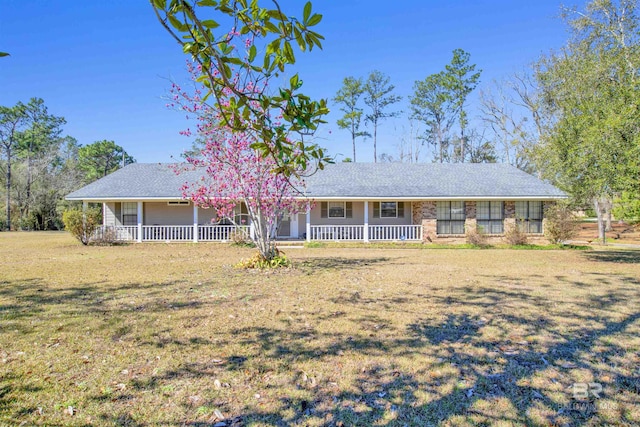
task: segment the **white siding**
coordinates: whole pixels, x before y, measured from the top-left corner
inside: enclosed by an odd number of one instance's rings
[[[114,226],[121,225],[120,219],[116,217],[116,211],[115,202],[105,202],[104,216],[103,223],[107,226]]]
[[[317,201],[311,212],[311,225],[362,225],[364,222],[364,202],[352,202],[352,210],[353,218],[321,218],[321,206],[322,202]]]
[[[167,205],[167,202],[144,202],[144,221],[145,225],[193,225],[193,208],[191,204],[187,205],[179,205],[171,206]],[[200,217],[204,211],[200,210],[199,213],[199,221],[205,220],[207,217],[200,219]]]
[[[193,204],[185,205],[168,205],[167,202],[144,202],[144,225],[193,225]],[[203,225],[211,225],[213,220],[217,219],[215,208],[198,208],[198,224]],[[240,212],[240,208],[238,206],[235,211]]]
[[[321,202],[317,201],[311,212],[311,225],[364,225],[364,202],[356,201],[352,202],[353,212],[353,218],[347,218],[343,219],[337,218],[321,218]],[[404,218],[373,218],[374,207],[373,200],[369,202],[369,225],[412,225],[411,217],[412,203],[407,201],[404,202]],[[304,225],[306,219],[301,221]]]
[[[411,225],[412,223],[411,217],[412,203],[404,200],[404,217],[400,218],[373,218],[374,208],[374,201],[369,201],[369,225]]]

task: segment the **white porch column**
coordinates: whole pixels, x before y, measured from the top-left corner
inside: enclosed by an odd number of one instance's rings
[[[198,207],[194,202],[193,207],[193,242],[196,243],[198,242]]]
[[[138,242],[142,242],[143,232],[142,223],[143,225],[143,202],[138,200],[137,205],[137,240]]]
[[[255,225],[253,221],[251,221],[250,224],[249,235],[251,240],[254,241],[255,239]]]
[[[364,231],[363,229],[364,242],[369,242],[369,203],[368,201],[364,201]]]
[[[102,210],[103,224],[103,228],[107,225],[106,221],[107,205],[104,201],[102,204]]]
[[[311,220],[310,209],[310,205],[307,205],[306,218],[306,241],[309,242],[311,241]]]
[[[290,237],[293,238],[297,239],[299,237],[298,232],[298,216],[299,218],[298,212],[294,214],[290,215]]]

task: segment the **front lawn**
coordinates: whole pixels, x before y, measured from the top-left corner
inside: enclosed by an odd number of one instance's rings
[[[222,421],[227,425],[373,426],[460,425],[640,425],[640,251],[508,250],[446,250],[351,248],[304,248],[287,250],[295,268],[277,272],[243,271],[232,267],[241,257],[249,257],[253,251],[219,244],[137,244],[115,247],[82,247],[64,233],[0,233],[0,425],[34,425],[213,426]]]

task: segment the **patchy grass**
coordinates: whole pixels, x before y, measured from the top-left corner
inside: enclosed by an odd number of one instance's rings
[[[640,425],[640,251],[529,251],[504,249],[439,251],[347,248],[290,249],[287,253],[295,268],[275,272],[247,271],[231,267],[254,250],[215,244],[146,244],[115,247],[82,247],[65,233],[0,233],[0,425],[41,425],[212,426],[224,418],[227,425],[382,426],[425,425]],[[599,383],[603,390],[582,400],[585,389],[575,383]]]
[[[589,250],[593,248],[587,245],[563,244],[537,244],[509,245],[504,243],[479,245],[454,241],[450,243],[431,243],[425,244],[417,242],[373,242],[367,243],[363,242],[315,241],[304,242],[304,247],[310,249],[323,248],[327,248],[376,249],[424,249],[428,250],[441,249],[514,249],[537,250]]]
[[[544,245],[528,244],[523,245],[500,245],[493,247],[496,248],[508,249],[521,250],[583,250],[583,251],[592,249],[592,247],[587,245],[565,244],[550,244]]]

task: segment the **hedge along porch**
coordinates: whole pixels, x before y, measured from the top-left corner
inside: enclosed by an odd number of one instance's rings
[[[350,240],[354,241],[395,240],[432,241],[436,238],[462,236],[468,228],[478,228],[491,235],[500,235],[517,223],[529,233],[540,234],[544,227],[544,206],[567,196],[556,188],[511,166],[502,164],[447,164],[341,163],[331,165],[307,178],[304,192],[313,206],[308,212],[284,218],[276,232],[278,237],[311,240]],[[170,164],[132,164],[67,196],[68,200],[103,203],[104,221],[102,232],[114,233],[118,239],[144,241],[228,241],[233,231],[253,235],[241,203],[236,208],[233,219],[237,226],[231,225],[231,221],[211,224],[216,215],[212,210],[195,207],[190,201],[182,199],[181,188],[185,182],[194,182],[202,177],[198,169],[176,174]]]

